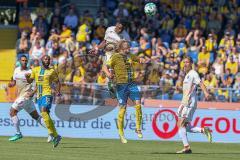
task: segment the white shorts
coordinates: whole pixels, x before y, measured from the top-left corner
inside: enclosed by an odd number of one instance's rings
[[[187,122],[191,122],[193,118],[193,116],[197,108],[197,105],[196,100],[192,100],[190,104],[191,105],[186,106],[186,105],[181,104],[178,109],[177,114],[179,118],[184,118]]]
[[[35,110],[36,110],[35,106],[32,100],[32,99],[21,97],[19,97],[19,99],[18,97],[12,105],[12,109],[13,108],[18,111],[21,111],[23,108],[26,112],[31,113]]]

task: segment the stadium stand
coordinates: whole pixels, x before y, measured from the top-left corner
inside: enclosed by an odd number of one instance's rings
[[[240,23],[240,0],[227,1],[199,0],[195,1],[183,0],[169,0],[153,1],[157,4],[159,13],[152,17],[147,17],[143,11],[144,2],[136,0],[121,1],[111,0],[104,0],[95,15],[90,9],[79,7],[73,3],[64,6],[61,2],[56,2],[46,6],[44,3],[38,3],[36,8],[30,8],[27,3],[21,5],[19,16],[19,41],[22,33],[26,34],[29,47],[24,54],[28,54],[31,60],[30,65],[33,67],[39,65],[38,58],[34,57],[34,50],[41,50],[40,57],[45,54],[50,55],[53,59],[52,63],[59,71],[60,78],[63,83],[77,83],[82,86],[80,90],[75,87],[66,89],[66,93],[77,93],[86,94],[96,88],[88,84],[100,83],[101,85],[107,82],[105,77],[101,75],[102,53],[99,57],[87,55],[88,51],[103,39],[105,31],[108,26],[114,25],[117,20],[125,18],[128,22],[125,31],[128,32],[131,39],[131,52],[145,59],[148,63],[143,65],[135,64],[135,77],[137,82],[142,85],[147,85],[149,90],[153,86],[158,88],[150,94],[146,92],[142,94],[150,98],[167,99],[172,99],[177,100],[181,99],[181,86],[183,79],[183,74],[181,70],[183,66],[183,57],[190,56],[194,60],[196,69],[200,74],[203,81],[217,101],[240,101],[239,87],[240,82],[239,65],[240,59],[239,55],[240,51],[240,29],[238,24]],[[199,99],[204,100],[203,96],[199,92]]]

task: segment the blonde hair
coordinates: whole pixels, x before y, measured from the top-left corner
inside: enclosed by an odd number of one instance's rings
[[[126,43],[129,45],[129,41],[125,40],[121,40],[118,45],[117,50],[119,53],[122,49],[125,42]]]
[[[105,51],[108,52],[115,51],[117,48],[115,43],[107,43],[105,47]]]

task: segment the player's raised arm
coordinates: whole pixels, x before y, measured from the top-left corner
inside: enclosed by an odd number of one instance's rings
[[[89,51],[90,54],[97,54],[98,52],[98,50],[103,49],[104,49],[106,45],[106,41],[104,39],[101,43],[94,48]]]

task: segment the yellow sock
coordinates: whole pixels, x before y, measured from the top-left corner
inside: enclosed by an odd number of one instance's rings
[[[137,130],[141,130],[142,120],[142,111],[140,103],[139,105],[137,105],[135,106],[136,110],[136,128]]]
[[[124,128],[124,118],[126,110],[126,107],[124,106],[120,106],[119,112],[118,115],[118,129],[119,135],[124,135],[123,126]]]
[[[52,136],[57,137],[58,134],[57,133],[55,127],[51,118],[47,112],[41,112],[41,114],[45,123],[47,130],[48,128],[48,133],[54,135]]]

